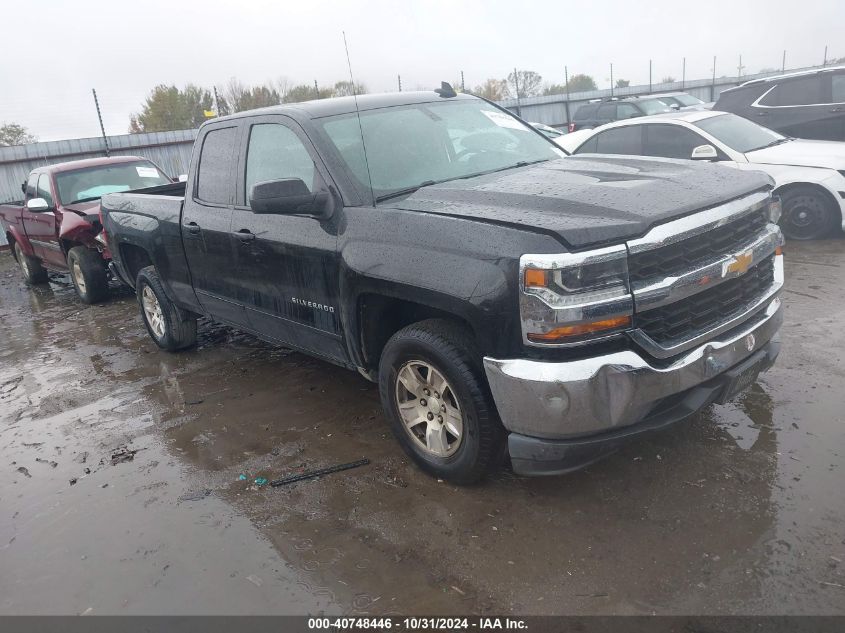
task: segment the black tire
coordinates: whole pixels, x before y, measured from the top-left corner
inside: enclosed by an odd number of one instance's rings
[[[19,244],[15,241],[14,246],[15,257],[18,263],[25,281],[32,285],[44,284],[48,282],[48,277],[47,272],[37,258],[24,254]]]
[[[180,309],[167,297],[160,279],[154,266],[149,266],[139,271],[136,280],[136,295],[138,299],[142,319],[150,336],[160,348],[173,352],[195,345],[197,336],[197,321],[195,317],[186,314]],[[145,299],[147,290],[152,293],[160,309],[160,324],[152,323],[145,308]]]
[[[833,231],[838,214],[831,201],[822,191],[810,186],[798,186],[788,189],[782,196],[782,216],[780,225],[786,237],[796,240],[807,240],[818,239],[829,236]]]
[[[67,258],[68,267],[73,284],[79,298],[87,304],[94,304],[102,301],[108,296],[108,278],[104,261],[98,252],[83,246],[77,246],[70,249]]]
[[[459,325],[445,320],[432,319],[410,325],[393,335],[382,352],[379,370],[379,385],[382,404],[395,435],[405,451],[424,471],[436,477],[458,484],[470,484],[476,482],[501,465],[505,456],[504,446],[506,435],[492,401],[483,371],[481,354],[475,348],[471,332]],[[416,361],[429,364],[445,378],[463,417],[463,427],[460,442],[453,454],[443,457],[426,452],[412,437],[400,414],[397,384],[400,370],[409,363]]]

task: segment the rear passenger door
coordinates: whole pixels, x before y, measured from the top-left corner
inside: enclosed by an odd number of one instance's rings
[[[237,162],[238,126],[231,122],[215,124],[203,129],[203,136],[197,142],[199,152],[191,187],[186,192],[181,221],[181,236],[196,298],[205,311],[216,319],[236,325],[248,326],[245,312],[239,301],[239,280],[235,273],[236,253],[232,246],[230,232],[235,186],[235,166]]]
[[[251,328],[263,336],[324,357],[343,362],[347,359],[340,322],[339,289],[339,269],[337,249],[337,220],[342,214],[336,213],[326,220],[307,215],[255,214],[248,204],[251,187],[258,182],[288,178],[300,178],[312,193],[327,192],[331,197],[330,177],[305,133],[295,121],[281,114],[247,119],[242,133],[236,203],[232,221],[233,248],[237,254],[237,275],[240,285],[239,299],[245,306]]]
[[[781,132],[786,135],[800,138],[836,140],[829,129],[829,119],[833,118],[831,99],[831,75],[826,73],[792,78],[781,81],[758,98],[753,108],[754,112],[753,120],[761,125]]]

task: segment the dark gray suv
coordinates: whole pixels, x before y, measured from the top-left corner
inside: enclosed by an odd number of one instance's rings
[[[722,92],[713,110],[735,113],[788,136],[799,138],[841,141],[845,140],[845,66],[832,67],[749,81],[737,87]]]
[[[624,99],[607,99],[588,103],[581,106],[575,113],[569,127],[570,132],[583,129],[591,129],[610,122],[643,116],[671,112],[675,110],[668,104],[656,98],[642,97],[633,97]]]

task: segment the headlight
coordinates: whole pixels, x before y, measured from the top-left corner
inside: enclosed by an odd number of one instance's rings
[[[769,219],[771,223],[777,224],[781,218],[782,210],[782,205],[781,200],[779,196],[773,196],[770,202],[769,207]]]
[[[583,253],[551,255],[523,255],[520,261],[520,307],[523,337],[525,344],[539,346],[564,346],[580,344],[615,335],[630,327],[633,304],[628,282],[627,251],[623,245]]]

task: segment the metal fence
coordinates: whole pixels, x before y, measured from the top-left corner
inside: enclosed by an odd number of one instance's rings
[[[506,99],[497,103],[516,113],[527,121],[541,123],[556,127],[562,127],[568,124],[579,107],[591,100],[612,97],[622,97],[681,91],[686,92],[706,102],[716,101],[722,91],[754,79],[784,74],[780,71],[769,72],[739,77],[721,77],[702,79],[640,85],[626,87],[556,95]],[[823,65],[804,69],[793,69],[786,72],[795,72],[803,70],[822,69]]]

